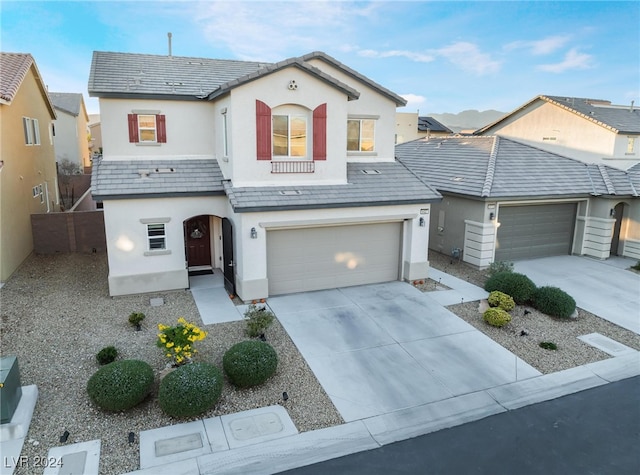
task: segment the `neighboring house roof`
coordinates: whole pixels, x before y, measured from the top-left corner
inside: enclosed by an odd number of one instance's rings
[[[320,51],[315,51],[302,56],[301,57],[302,60],[307,61],[314,59],[318,59],[339,69],[353,78],[367,85],[388,98],[395,102],[397,106],[406,106],[407,102],[404,98],[396,94],[363,75],[354,70],[325,53]]]
[[[240,86],[273,73],[289,67],[296,67],[314,76],[324,82],[338,89],[347,95],[350,100],[358,99],[359,95],[358,91],[332,77],[319,69],[311,65],[306,63],[299,58],[290,58],[283,61],[265,66],[249,74],[230,81],[220,86],[208,95],[210,100],[225,94],[236,87]]]
[[[0,103],[9,104],[13,101],[21,85],[30,69],[32,69],[37,83],[52,118],[56,116],[44,83],[41,77],[34,59],[32,55],[27,53],[8,53],[2,52],[0,55]]]
[[[229,182],[225,182],[225,189],[234,211],[239,212],[275,211],[303,209],[334,208],[428,203],[441,200],[441,195],[399,162],[380,162],[376,163],[347,163],[347,185],[275,186],[235,188]]]
[[[605,100],[560,96],[549,96],[541,95],[534,98],[523,105],[494,122],[474,132],[477,135],[481,135],[509,118],[519,112],[527,108],[536,101],[543,101],[555,105],[579,116],[587,120],[620,134],[640,134],[640,110],[635,106],[614,105],[609,101]]]
[[[617,195],[638,196],[638,189],[629,173],[602,165],[588,164],[508,139],[494,136],[460,137],[415,140],[396,146],[396,157],[419,176],[439,191],[482,198],[508,199],[584,196]]]
[[[418,132],[433,132],[448,133],[453,134],[453,131],[432,117],[422,116],[418,118]]]
[[[90,97],[121,98],[130,97],[151,99],[160,98],[191,100],[212,99],[228,92],[235,87],[288,67],[296,67],[337,88],[343,92],[351,99],[357,99],[359,94],[356,90],[307,62],[312,59],[319,59],[338,68],[348,75],[372,88],[400,106],[406,105],[406,100],[322,52],[314,52],[300,57],[290,58],[277,63],[270,63],[215,59],[95,51],[93,55],[88,86]]]
[[[224,189],[222,185],[223,175],[215,159],[146,160],[142,159],[123,161],[106,161],[102,159],[93,160],[91,186],[92,194],[95,200],[164,197],[175,196],[180,197],[191,196],[224,195]]]
[[[84,105],[83,97],[81,93],[69,93],[49,92],[49,95],[54,106],[57,109],[70,114],[76,117],[82,112],[88,122],[89,117],[86,112]]]

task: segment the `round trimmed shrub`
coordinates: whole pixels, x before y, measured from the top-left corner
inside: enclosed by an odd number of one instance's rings
[[[109,346],[100,350],[96,355],[97,362],[101,365],[106,365],[116,360],[117,354],[117,349],[113,346]]]
[[[508,312],[512,310],[515,306],[514,299],[510,296],[502,292],[498,291],[494,291],[489,294],[488,300],[488,304],[492,307],[498,307]]]
[[[511,321],[511,316],[509,313],[498,307],[487,309],[483,314],[484,321],[489,324],[496,327],[501,327],[505,325]]]
[[[223,386],[223,374],[217,367],[207,363],[200,362],[182,365],[164,377],[160,385],[158,397],[160,406],[165,413],[173,417],[191,417],[205,412],[212,408],[220,398]]]
[[[576,308],[576,302],[572,297],[562,290],[556,287],[548,286],[537,288],[533,299],[535,308],[548,315],[563,318],[569,318],[574,312]]]
[[[512,272],[501,272],[494,275],[487,280],[484,289],[489,292],[498,291],[502,292],[512,297],[516,304],[525,304],[531,300],[536,290],[536,285],[526,275]]]
[[[138,360],[122,360],[110,363],[98,370],[89,380],[87,386],[87,391],[91,400],[101,408],[110,411],[121,411],[129,409],[139,404],[148,396],[152,389],[154,381],[154,372],[148,363]]]
[[[277,355],[274,349],[269,344],[257,340],[255,341],[251,340],[238,343],[231,347],[223,356],[223,368],[229,379],[234,385],[243,388],[250,387],[262,384],[275,373],[277,366]]]

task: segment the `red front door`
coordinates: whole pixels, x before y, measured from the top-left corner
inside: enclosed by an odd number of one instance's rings
[[[188,267],[201,266],[211,266],[211,251],[210,228],[210,223],[209,216],[204,215],[192,218],[186,222],[185,229],[185,235]]]

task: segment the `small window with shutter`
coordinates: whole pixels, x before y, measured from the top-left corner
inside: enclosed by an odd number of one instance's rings
[[[166,143],[166,120],[165,115],[159,114],[141,113],[139,114],[133,113],[128,115],[129,142],[141,144],[155,144]]]

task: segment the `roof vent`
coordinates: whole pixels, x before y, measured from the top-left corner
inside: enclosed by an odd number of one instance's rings
[[[279,194],[285,196],[290,196],[301,195],[302,193],[301,191],[297,190],[281,190],[280,189]]]
[[[164,83],[169,86],[181,86],[184,84],[181,82],[172,82],[168,81]]]
[[[192,65],[203,65],[203,62],[199,61],[188,61],[187,64]]]
[[[380,171],[375,169],[364,169],[363,168],[362,173],[369,175],[375,175],[380,174]]]
[[[173,173],[177,170],[174,168],[155,168],[154,172],[157,173]]]
[[[151,172],[150,170],[144,170],[140,169],[139,171],[138,169],[138,174],[139,174],[141,179],[145,179],[149,180],[150,178],[149,176]]]
[[[464,180],[464,178],[462,177],[454,177],[450,179],[452,180],[450,181],[460,182]]]

